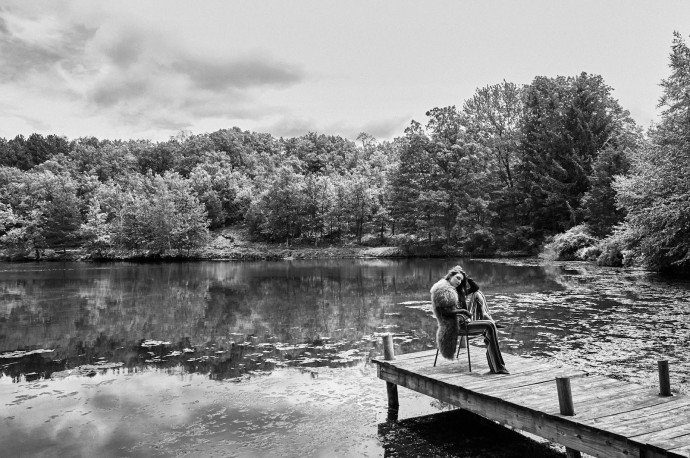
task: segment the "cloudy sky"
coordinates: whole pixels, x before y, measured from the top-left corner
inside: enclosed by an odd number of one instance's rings
[[[463,1],[343,0],[180,1],[176,0],[60,1],[0,0],[0,138],[36,133],[81,137],[165,140],[183,130],[197,134],[235,126],[278,136],[295,136],[311,131],[354,138],[362,130],[382,140],[399,136],[412,119],[424,122],[427,109],[461,104],[480,87],[503,81],[527,84],[536,76],[576,75],[582,71],[601,75],[614,90],[613,94],[643,128],[656,119],[660,80],[668,75],[668,57],[674,29],[687,38],[690,34],[690,2],[683,0],[651,1],[623,0],[594,1],[514,0]]]

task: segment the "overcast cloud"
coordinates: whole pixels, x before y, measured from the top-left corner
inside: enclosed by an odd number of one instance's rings
[[[602,75],[621,103],[644,128],[656,119],[660,80],[665,77],[673,30],[689,35],[690,2],[595,1],[467,2],[358,1],[332,2],[319,0],[246,2],[210,0],[196,3],[175,0],[123,1],[118,2],[9,0],[0,5],[0,138],[35,132],[79,137],[168,139],[182,129],[198,133],[233,127],[291,137],[311,131],[354,138],[362,131],[384,140],[401,135],[412,119],[424,122],[424,112],[436,106],[460,105],[478,88],[505,80],[526,85],[536,76],[574,75],[583,71]]]

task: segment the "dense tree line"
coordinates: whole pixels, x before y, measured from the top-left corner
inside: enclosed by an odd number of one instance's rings
[[[649,130],[649,140],[628,155],[630,174],[616,177],[613,187],[619,207],[627,211],[623,223],[616,227],[613,235],[604,241],[604,249],[613,254],[621,253],[622,261],[645,265],[660,270],[690,266],[690,49],[679,33],[675,33],[670,58],[671,75],[661,82],[662,94],[659,105],[662,110],[661,122]]]
[[[690,53],[681,36],[676,33],[671,52],[671,75],[662,82],[662,122],[643,135],[600,76],[588,74],[552,77],[540,76],[524,87],[506,81],[480,88],[460,106],[435,107],[426,113],[426,123],[412,121],[401,137],[381,143],[364,132],[354,142],[341,137],[312,133],[290,139],[233,128],[197,135],[183,133],[164,142],[61,138],[36,134],[0,141],[0,241],[6,249],[40,255],[44,249],[81,246],[95,255],[120,252],[187,253],[208,243],[211,231],[242,224],[256,240],[294,244],[355,243],[424,245],[479,254],[516,250],[536,253],[544,244],[567,256],[597,256],[604,263],[640,262],[658,268],[688,265],[690,142]]]

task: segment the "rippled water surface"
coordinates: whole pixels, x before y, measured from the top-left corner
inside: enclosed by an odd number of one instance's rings
[[[452,266],[460,262],[485,291],[494,319],[505,325],[500,334],[503,351],[564,362],[595,372],[650,386],[656,383],[656,360],[669,359],[673,390],[687,392],[690,375],[690,284],[682,279],[668,280],[640,270],[608,269],[573,263],[543,265],[535,261],[414,260],[267,261],[262,263],[94,264],[74,263],[0,264],[0,445],[9,456],[263,456],[416,456],[429,453],[442,456],[538,456],[519,438],[505,437],[499,449],[486,451],[486,441],[464,442],[442,428],[458,428],[467,433],[462,417],[432,399],[401,389],[401,423],[393,427],[386,423],[386,390],[368,359],[381,353],[380,334],[393,331],[398,354],[432,348],[436,325],[428,305],[428,288]]]

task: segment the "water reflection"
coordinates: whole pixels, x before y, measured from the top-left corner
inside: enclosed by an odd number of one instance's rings
[[[331,367],[352,366],[378,350],[378,332],[394,331],[400,353],[433,347],[435,323],[425,308],[398,304],[427,302],[429,286],[455,261],[338,260],[322,261],[243,263],[117,264],[7,264],[0,266],[0,366],[4,374],[17,381],[104,370],[119,365],[128,368],[154,365],[158,367],[181,366],[191,372],[204,372],[217,379],[235,378],[252,371],[269,371],[280,366]],[[516,292],[559,287],[536,267],[515,267],[470,262],[467,267],[490,289]]]
[[[502,332],[503,347],[515,353],[554,358],[633,380],[641,369],[652,371],[658,359],[668,359],[682,383],[687,383],[690,363],[681,351],[690,336],[689,315],[690,292],[687,283],[665,280],[641,271],[600,268],[570,263],[543,265],[532,262],[492,262],[420,259],[416,260],[340,260],[245,263],[113,264],[0,264],[0,371],[17,382],[118,369],[182,367],[187,372],[208,374],[213,379],[240,378],[255,371],[271,371],[278,367],[350,367],[379,352],[379,332],[394,332],[398,353],[432,348],[436,324],[428,308],[428,288],[453,264],[461,262],[481,285],[490,301],[492,312],[506,327]]]

